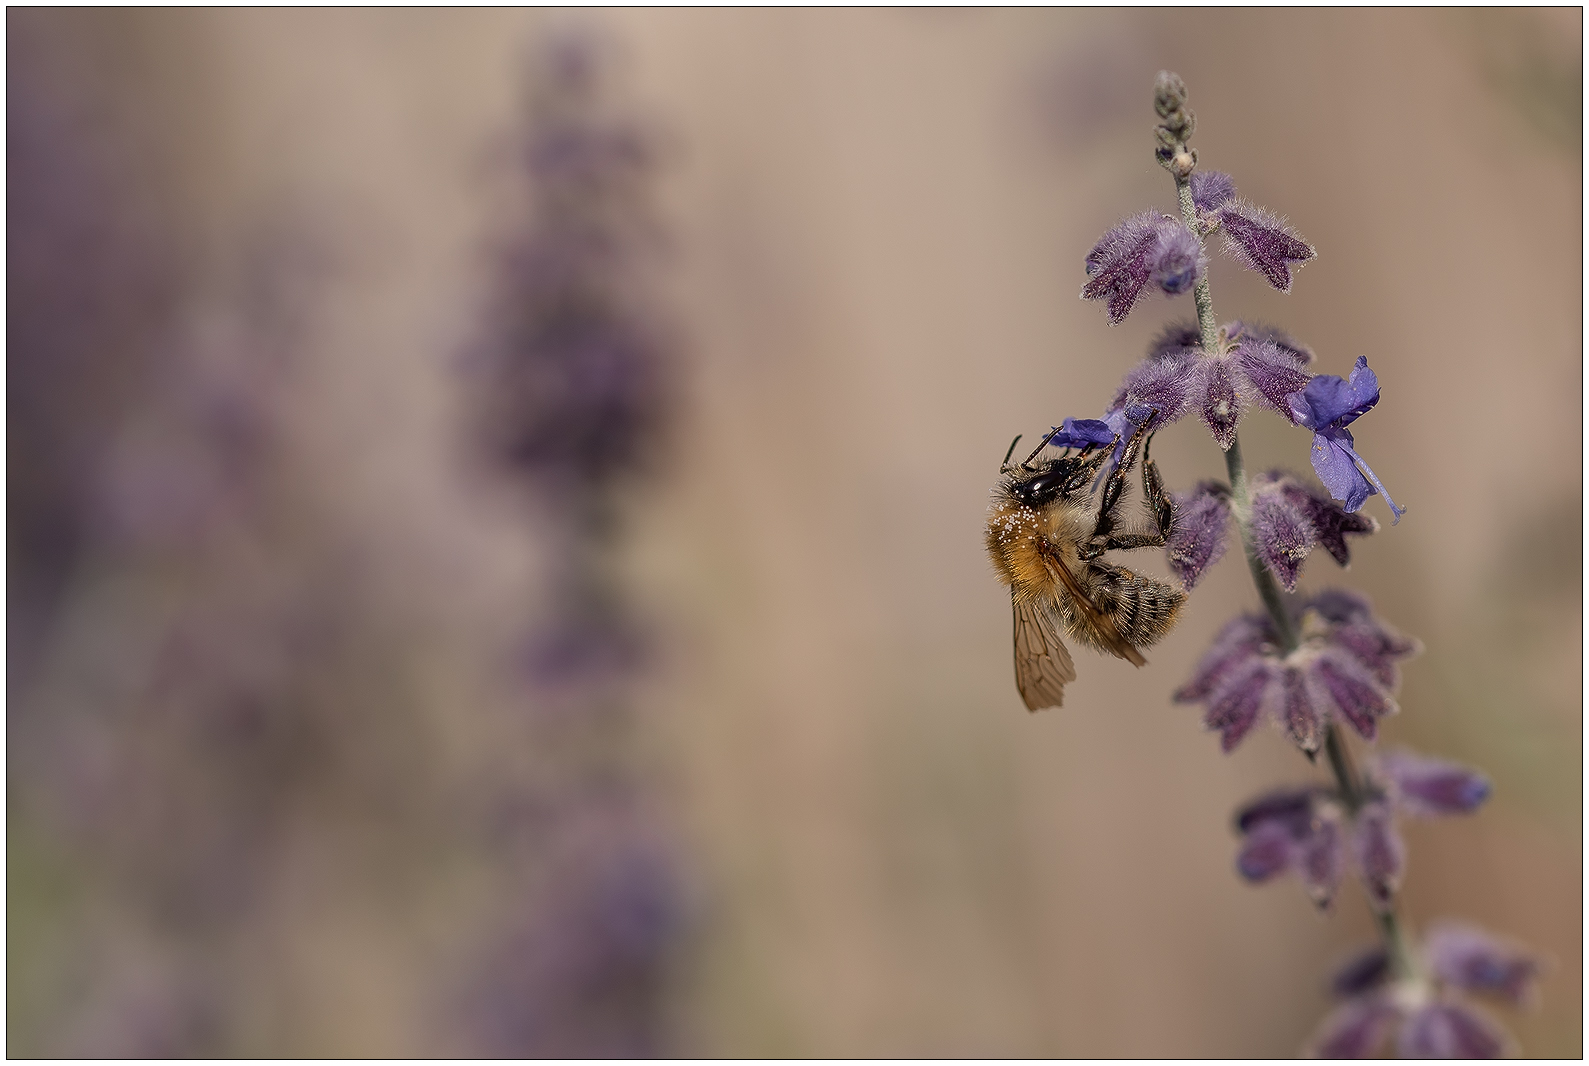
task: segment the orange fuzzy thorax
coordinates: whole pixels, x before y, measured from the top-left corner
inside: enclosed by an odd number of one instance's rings
[[[1017,602],[1053,601],[1059,597],[1062,585],[1054,564],[1057,558],[1075,573],[1083,571],[1077,547],[1089,533],[1093,519],[1085,507],[1072,503],[1053,503],[1040,510],[1027,506],[1006,491],[997,491],[989,516],[986,537],[990,557],[1001,583],[1011,586]]]

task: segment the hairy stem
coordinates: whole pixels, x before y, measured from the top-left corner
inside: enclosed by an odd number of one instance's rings
[[[1194,286],[1194,296],[1203,348],[1210,355],[1218,355],[1220,344],[1216,320],[1214,316],[1209,280],[1206,269]],[[1201,243],[1203,235],[1200,229],[1190,186],[1190,173],[1175,176],[1179,206],[1183,221],[1189,230],[1196,235]]]

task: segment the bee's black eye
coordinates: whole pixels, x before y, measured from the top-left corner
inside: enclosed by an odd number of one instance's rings
[[[1062,495],[1068,477],[1069,471],[1063,467],[1056,467],[1013,486],[1013,492],[1022,503],[1032,507],[1041,507]]]

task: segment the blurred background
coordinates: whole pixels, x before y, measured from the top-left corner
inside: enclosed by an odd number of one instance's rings
[[[1271,730],[1224,757],[1192,708],[1168,702],[1222,622],[1255,599],[1236,554],[1207,576],[1146,670],[1082,653],[1064,710],[1028,716],[1012,684],[1009,607],[981,548],[987,493],[1010,437],[1099,412],[1163,323],[1193,314],[1190,299],[1147,301],[1119,328],[1078,298],[1085,250],[1121,216],[1174,201],[1152,153],[1152,77],[1169,67],[1189,84],[1200,158],[1319,247],[1288,296],[1216,255],[1211,277],[1217,313],[1283,324],[1338,375],[1367,354],[1385,392],[1356,439],[1408,516],[1356,546],[1348,574],[1317,553],[1302,581],[1365,591],[1390,623],[1424,640],[1384,739],[1483,767],[1494,797],[1475,817],[1409,825],[1408,918],[1465,917],[1553,956],[1540,1010],[1504,1017],[1531,1056],[1581,1056],[1581,11],[1496,11],[8,11],[8,1054],[152,1055],[1276,1056],[1294,1053],[1325,1011],[1329,966],[1373,931],[1355,886],[1321,917],[1294,884],[1254,888],[1236,878],[1230,811],[1254,792],[1316,773]],[[1224,472],[1217,447],[1191,418],[1161,434],[1153,450],[1173,488]],[[1249,466],[1306,469],[1307,436],[1260,412],[1242,426]]]

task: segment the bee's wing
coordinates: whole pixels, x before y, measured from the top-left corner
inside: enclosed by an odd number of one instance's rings
[[[1061,706],[1064,685],[1077,677],[1069,651],[1059,638],[1057,624],[1046,606],[1033,603],[1022,604],[1012,598],[1014,613],[1014,660],[1017,686],[1029,711]]]
[[[1105,643],[1113,654],[1139,667],[1146,665],[1146,660],[1131,643],[1125,640],[1110,617],[1094,605],[1077,580],[1070,572],[1063,560],[1056,557],[1052,560],[1077,612],[1085,616],[1094,629],[1103,636]]]

